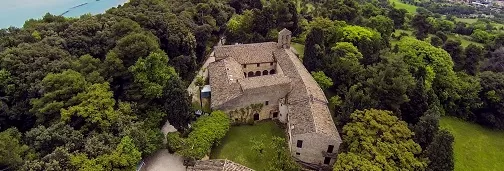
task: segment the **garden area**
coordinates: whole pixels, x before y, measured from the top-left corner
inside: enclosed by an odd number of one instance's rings
[[[443,117],[440,121],[440,128],[446,129],[452,133],[455,139],[454,146],[454,150],[455,170],[501,170],[504,166],[502,160],[504,157],[504,153],[501,152],[504,150],[504,131],[498,131],[483,127],[477,124],[471,123],[452,117]]]
[[[265,170],[269,167],[268,163],[270,163],[275,156],[276,151],[271,144],[273,143],[273,136],[285,138],[284,132],[274,121],[262,121],[251,125],[244,125],[231,127],[230,129],[219,145],[213,149],[210,158],[213,159],[227,159],[258,171]],[[258,151],[263,147],[262,154]]]

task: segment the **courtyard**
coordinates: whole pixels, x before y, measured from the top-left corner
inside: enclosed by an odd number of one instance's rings
[[[268,167],[268,163],[273,159],[274,150],[270,145],[274,136],[285,138],[284,132],[274,121],[269,120],[256,123],[253,125],[244,125],[231,127],[225,138],[223,138],[220,144],[212,150],[210,158],[213,159],[227,159],[258,171],[266,170]],[[260,153],[254,149],[254,142],[250,139],[255,136],[255,142],[259,141],[262,142],[264,149],[261,155]]]

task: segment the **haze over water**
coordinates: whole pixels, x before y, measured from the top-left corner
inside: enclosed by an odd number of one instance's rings
[[[64,17],[77,17],[87,13],[96,14],[105,12],[107,9],[121,5],[129,0],[84,0],[0,0],[0,28],[6,28],[10,26],[22,27],[25,21],[31,18],[35,18],[39,19],[48,12],[55,15],[59,15],[64,13]],[[82,6],[71,9],[73,7],[80,5],[86,3],[88,4]],[[69,10],[69,12],[65,13],[66,11]]]

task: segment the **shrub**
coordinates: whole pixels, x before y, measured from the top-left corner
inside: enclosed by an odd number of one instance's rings
[[[181,136],[180,132],[171,132],[166,135],[167,143],[167,148],[170,153],[174,153],[178,151],[184,147],[184,140]]]

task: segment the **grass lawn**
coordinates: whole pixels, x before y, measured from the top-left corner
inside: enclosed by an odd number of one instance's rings
[[[246,125],[231,127],[225,138],[222,140],[221,144],[213,149],[210,158],[213,159],[227,159],[243,165],[258,171],[266,170],[270,161],[273,157],[273,149],[269,146],[272,142],[272,137],[275,136],[286,138],[283,130],[277,126],[275,122],[271,121],[263,121],[252,125]],[[257,152],[252,149],[252,142],[249,140],[253,137],[261,138],[261,135],[264,135],[263,144],[265,145],[265,149],[261,157],[258,152]]]
[[[464,47],[466,47],[470,44],[472,43],[473,44],[478,45],[482,47],[483,47],[483,44],[477,42],[471,41],[469,37],[467,36],[463,36],[461,35],[457,37],[458,36],[454,35],[448,34],[450,35],[447,35],[449,39],[452,39],[461,41],[461,45]]]
[[[299,54],[299,56],[302,60],[304,53],[305,45],[297,43],[291,43],[291,45]]]
[[[504,167],[504,131],[498,131],[483,127],[477,124],[471,123],[452,117],[443,117],[440,121],[440,126],[445,129],[449,130],[455,137],[454,149],[455,155],[455,170],[463,171],[468,170],[474,171],[477,170],[502,170]]]
[[[395,4],[395,8],[402,9],[406,9],[409,13],[413,14],[416,13],[416,9],[419,7],[413,5],[404,3],[400,0],[389,0],[390,3],[394,3]]]
[[[460,22],[464,22],[470,24],[474,23],[479,19],[475,18],[455,18],[455,21]]]

